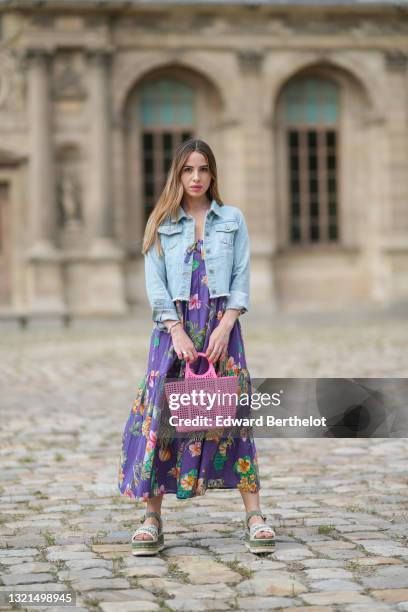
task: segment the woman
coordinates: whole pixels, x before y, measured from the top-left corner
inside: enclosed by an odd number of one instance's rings
[[[176,437],[165,416],[164,381],[168,378],[184,378],[186,363],[197,362],[196,374],[207,371],[208,362],[196,353],[204,351],[208,360],[213,363],[218,376],[236,375],[241,393],[250,393],[250,377],[247,369],[239,317],[249,309],[249,240],[245,220],[238,208],[223,204],[218,191],[216,162],[210,147],[202,140],[190,139],[181,144],[176,150],[164,189],[147,223],[142,250],[145,257],[146,288],[156,325],[152,332],[147,373],[139,382],[135,401],[124,430],[119,472],[119,489],[122,494],[146,501],[147,511],[142,519],[143,525],[132,536],[132,554],[156,554],[164,545],[161,514],[163,495],[174,492],[180,500],[204,494],[207,488],[239,488],[246,509],[245,536],[246,545],[253,552],[269,552],[274,546],[274,533],[260,510],[258,465],[252,432],[249,428],[224,429],[192,433],[187,438]],[[240,416],[249,416],[249,408],[239,406]]]

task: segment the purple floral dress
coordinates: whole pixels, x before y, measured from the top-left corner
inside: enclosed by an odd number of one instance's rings
[[[138,383],[136,395],[123,435],[119,469],[118,486],[122,495],[144,500],[163,493],[175,493],[178,499],[184,499],[204,494],[207,488],[237,488],[243,491],[256,492],[260,487],[256,450],[251,428],[245,427],[188,433],[182,437],[176,437],[166,418],[161,419],[164,405],[168,406],[164,392],[165,378],[184,378],[186,362],[178,358],[173,348],[171,335],[154,327],[151,338],[147,373]],[[198,352],[206,352],[212,331],[217,327],[225,311],[227,296],[210,299],[205,268],[205,255],[202,241],[198,240],[185,251],[186,263],[193,254],[193,260],[190,301],[177,300],[175,304],[179,318]],[[239,392],[251,394],[250,376],[247,369],[240,323],[237,319],[230,333],[227,358],[215,362],[214,366],[218,376],[238,375]],[[208,367],[208,361],[200,356],[192,366],[197,373],[204,373]],[[249,407],[238,405],[237,416],[249,416]]]

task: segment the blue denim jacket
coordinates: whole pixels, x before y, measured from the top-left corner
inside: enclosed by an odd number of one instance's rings
[[[228,296],[226,309],[239,309],[241,314],[249,310],[249,298],[250,246],[247,228],[243,214],[237,207],[226,205],[221,206],[213,199],[211,205],[206,214],[204,227],[203,246],[210,298]],[[185,257],[185,252],[195,241],[195,220],[179,206],[177,222],[169,216],[159,225],[158,232],[164,256],[158,256],[155,242],[145,254],[145,275],[147,295],[152,308],[152,319],[160,330],[167,331],[162,321],[179,319],[174,303],[176,299],[189,301],[191,282],[193,257]]]

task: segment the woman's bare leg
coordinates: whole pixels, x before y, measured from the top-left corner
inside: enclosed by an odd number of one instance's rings
[[[244,504],[245,508],[247,512],[260,509],[260,502],[259,491],[255,492],[248,492],[240,491]],[[264,520],[259,516],[253,516],[249,521],[249,525],[256,524],[263,524]],[[255,538],[270,538],[271,536],[270,532],[265,531],[261,531],[256,534]]]
[[[159,515],[161,512],[161,507],[163,499],[163,494],[152,497],[146,501],[146,512],[157,512]],[[143,525],[150,525],[154,524],[158,527],[159,525],[157,519],[153,517],[148,517],[143,523]],[[148,540],[153,538],[147,534],[138,534],[135,539],[141,539]]]

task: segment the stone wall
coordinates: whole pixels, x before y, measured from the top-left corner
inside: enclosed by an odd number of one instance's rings
[[[0,183],[8,183],[9,255],[0,262],[0,270],[9,278],[11,290],[0,305],[3,315],[47,313],[58,314],[119,314],[145,300],[142,256],[140,252],[143,229],[139,131],[135,109],[141,84],[154,74],[179,77],[193,86],[197,94],[197,135],[210,143],[218,160],[222,200],[243,209],[250,230],[252,261],[252,304],[270,303],[283,310],[325,309],[375,304],[385,306],[408,299],[408,135],[407,20],[401,6],[261,7],[128,6],[125,12],[111,5],[71,3],[69,12],[48,1],[43,7],[17,2],[1,9],[2,35],[0,42]],[[283,142],[281,96],[284,86],[299,74],[326,75],[337,83],[341,92],[339,198],[340,239],[337,244],[294,247],[288,241],[287,169]]]

